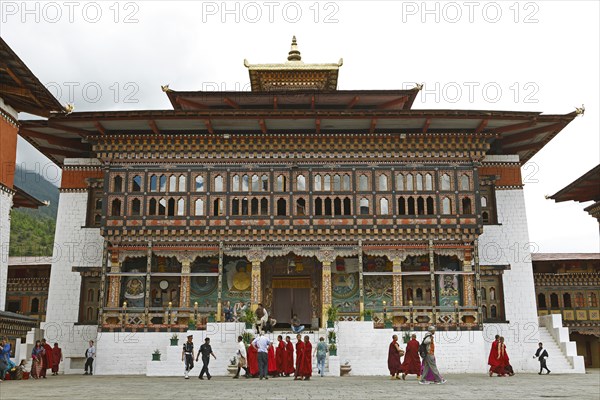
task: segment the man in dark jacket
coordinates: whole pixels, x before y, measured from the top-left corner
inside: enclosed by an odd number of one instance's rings
[[[547,351],[543,348],[543,343],[539,342],[539,347],[536,352],[533,358],[537,357],[539,362],[540,362],[540,372],[537,374],[542,374],[543,369],[546,369],[546,374],[548,374],[551,372],[547,367],[546,363],[546,359],[548,355]]]

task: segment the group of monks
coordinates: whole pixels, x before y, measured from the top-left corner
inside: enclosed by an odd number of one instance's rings
[[[490,366],[489,375],[491,377],[495,374],[502,377],[514,375],[514,371],[509,361],[509,357],[506,351],[506,346],[504,342],[504,338],[496,334],[495,340],[492,344],[490,352],[488,359],[488,365]]]
[[[309,336],[304,336],[304,341],[298,333],[295,348],[296,357],[294,363],[294,345],[291,341],[290,335],[286,337],[284,342],[282,335],[278,335],[276,347],[272,344],[268,347],[268,374],[274,377],[289,376],[293,375],[295,380],[309,380],[312,374],[312,344],[310,343]],[[258,351],[256,347],[250,345],[247,350],[248,371],[251,377],[256,377],[259,375],[258,360]]]
[[[413,334],[410,341],[407,344],[405,352],[400,347],[397,335],[393,335],[389,348],[388,357],[388,366],[392,379],[400,379],[400,374],[402,374],[401,378],[405,379],[407,375],[414,374],[419,380],[421,376],[421,362],[418,350],[419,350],[419,343],[416,339],[416,335]],[[404,361],[401,362],[402,355],[404,355]]]

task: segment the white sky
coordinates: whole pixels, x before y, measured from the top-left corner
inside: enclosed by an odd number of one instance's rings
[[[399,89],[413,86],[414,81],[426,84],[413,109],[474,109],[532,111],[566,114],[585,103],[586,115],[575,120],[523,167],[530,238],[540,252],[600,252],[598,222],[582,210],[588,204],[560,203],[544,199],[600,163],[599,124],[600,10],[598,1],[509,1],[405,2],[341,1],[285,1],[227,2],[228,15],[222,2],[163,1],[31,2],[1,0],[0,5],[0,35],[62,103],[74,102],[77,110],[171,109],[170,104],[159,86],[168,83],[173,90],[248,90],[248,73],[242,62],[245,57],[252,63],[285,62],[292,35],[296,35],[304,62],[327,63],[345,59],[340,72],[339,89]],[[56,171],[44,166],[45,158],[20,139],[17,158],[30,169]],[[74,99],[70,99],[69,87],[74,87]]]

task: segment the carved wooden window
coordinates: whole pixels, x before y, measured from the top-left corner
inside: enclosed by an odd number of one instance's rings
[[[259,213],[259,200],[256,198],[252,198],[251,201],[251,215],[258,215]]]
[[[340,198],[335,198],[334,201],[334,215],[337,216],[341,216],[342,214],[342,202]]]
[[[401,215],[406,215],[406,202],[404,197],[399,197],[398,200],[398,214]]]
[[[269,214],[268,200],[266,198],[262,198],[260,202],[260,214],[264,216]]]
[[[451,190],[451,179],[449,175],[447,174],[443,174],[440,179],[441,190]]]
[[[157,200],[153,198],[149,201],[148,215],[156,215],[157,213]]]
[[[170,198],[168,201],[167,214],[169,216],[175,216],[175,207],[176,203],[174,198]]]
[[[342,186],[343,190],[348,191],[350,190],[351,185],[350,181],[351,182],[350,176],[347,174],[346,173],[343,177],[342,182]]]
[[[559,308],[559,303],[558,296],[556,293],[552,293],[550,296],[550,300],[551,308],[555,309],[558,308]]]
[[[204,181],[204,177],[202,176],[196,176],[195,181],[195,191],[198,192],[203,192],[205,188]]]
[[[186,179],[185,175],[180,175],[178,181],[178,190],[179,192],[183,192],[187,191],[186,188]]]
[[[322,216],[323,214],[323,202],[321,198],[317,197],[316,199],[315,197],[314,211],[314,215],[318,216]]]
[[[223,199],[219,198],[218,198],[213,201],[213,215],[216,216],[220,216],[224,214]]]
[[[315,177],[314,182],[314,190],[317,191],[321,191],[322,189],[322,179],[321,175],[317,174]]]
[[[404,189],[404,176],[401,174],[397,174],[396,177],[396,190],[401,191],[405,190]]]
[[[428,174],[425,175],[425,190],[433,190],[433,179],[432,175],[428,173]]]
[[[266,175],[262,175],[261,180],[261,190],[264,191],[269,191],[269,187],[268,176]]]
[[[415,204],[415,200],[413,197],[409,197],[408,200],[408,215],[416,215]]]
[[[341,179],[340,175],[335,174],[333,178],[333,190],[336,191],[341,191]]]
[[[380,201],[380,214],[383,215],[388,215],[389,213],[389,201],[385,198],[381,198]]]
[[[121,206],[122,204],[120,199],[115,199],[112,201],[111,208],[111,216],[120,216],[121,214]]]
[[[388,180],[386,175],[382,174],[379,177],[379,190],[382,191],[387,191],[388,189]]]
[[[332,202],[330,198],[326,198],[324,202],[325,206],[325,215],[330,216],[332,215]]]
[[[219,175],[215,177],[214,182],[214,191],[217,192],[222,192],[223,190],[223,177]]]
[[[352,214],[351,209],[351,199],[347,197],[345,197],[343,202],[344,210],[344,215],[346,215],[347,216]]]
[[[585,308],[585,299],[583,293],[579,292],[575,294],[575,307],[580,308]]]
[[[136,198],[132,200],[131,205],[131,215],[134,216],[140,216],[141,214],[141,201],[138,199]]]
[[[287,215],[287,203],[285,199],[281,198],[277,200],[277,216],[283,216]]]
[[[177,216],[184,216],[185,214],[185,201],[183,198],[179,198],[177,202]]]
[[[167,202],[166,199],[162,198],[161,198],[158,203],[158,215],[166,215],[167,206]]]
[[[367,191],[368,189],[368,179],[366,175],[363,174],[359,176],[359,191]]]
[[[91,227],[97,227],[101,226],[102,216],[103,193],[101,188],[90,188],[88,196],[88,204],[86,220],[86,226]]]
[[[246,197],[242,199],[241,215],[249,215],[249,201]]]
[[[79,308],[78,323],[83,324],[96,325],[98,322],[99,298],[96,294],[100,294],[100,278],[91,276],[81,276],[81,296],[79,304]]]
[[[467,197],[466,197],[462,199],[462,213],[465,214],[472,214],[471,199]]]
[[[301,198],[296,201],[296,214],[302,216],[306,215],[306,203],[304,199]],[[302,178],[304,178],[303,175]]]
[[[407,174],[405,177],[405,190],[410,191],[408,190],[412,191],[414,187],[413,175],[411,174]]]
[[[204,200],[202,199],[196,199],[195,202],[195,215],[197,216],[201,216],[205,215],[204,208]]]
[[[468,175],[464,174],[460,176],[460,190],[462,190],[466,191],[470,190],[470,179]]]
[[[240,191],[240,179],[239,175],[234,175],[232,179],[232,191],[236,192]]]
[[[243,175],[242,178],[242,191],[244,192],[248,192],[249,190],[249,179],[250,179],[248,175]]]
[[[169,192],[176,192],[177,190],[177,178],[175,175],[171,175],[169,179]]]
[[[150,191],[154,192],[158,190],[158,177],[155,175],[151,175],[150,180]]]
[[[572,308],[571,297],[572,296],[568,293],[564,293],[563,296],[563,307],[566,308]]]
[[[132,192],[141,192],[142,190],[142,180],[141,176],[137,175],[133,177],[132,182]]]
[[[285,191],[287,190],[286,185],[286,177],[283,175],[279,175],[277,178],[277,191]]]
[[[239,205],[239,200],[237,197],[232,200],[231,216],[232,215],[236,216],[239,215],[240,210],[239,209],[240,203]]]
[[[442,214],[443,214],[447,215],[452,214],[452,204],[450,198],[446,197],[445,196],[442,200]]]
[[[539,293],[537,297],[538,301],[538,308],[546,308],[547,306],[546,301],[546,297],[544,293]]]
[[[588,295],[588,299],[589,307],[594,308],[598,308],[598,299],[596,294],[592,292],[591,291]]]
[[[253,175],[252,178],[252,192],[258,192],[260,189],[259,176],[257,175]]]
[[[161,192],[165,192],[167,189],[167,179],[166,175],[161,175],[159,181],[159,189]]]
[[[123,190],[123,178],[120,176],[115,176],[113,179],[113,191],[116,192],[122,192]]]
[[[31,302],[30,311],[33,315],[33,313],[38,313],[39,311],[39,304],[40,302],[38,298],[33,298]]]
[[[424,215],[425,213],[425,201],[422,197],[418,197],[417,200],[417,214],[420,215]]]
[[[434,207],[434,199],[430,196],[428,196],[426,201],[427,213],[427,215],[433,215],[435,214]]]
[[[493,185],[481,185],[480,190],[481,197],[480,199],[482,220],[483,224],[497,224],[497,213],[495,203],[495,190]],[[473,212],[476,210],[472,210]]]
[[[330,191],[331,189],[331,177],[329,174],[325,174],[327,175],[324,175],[323,184],[323,190],[326,191]]]
[[[423,176],[420,174],[416,174],[415,178],[416,184],[416,190],[418,191],[422,191],[423,189]]]
[[[304,176],[302,175],[298,175],[296,180],[297,184],[297,190],[300,191],[305,191],[306,189],[306,180]]]
[[[363,215],[367,215],[370,213],[369,208],[369,200],[365,198],[362,198],[360,201],[359,205],[360,207],[360,214]]]

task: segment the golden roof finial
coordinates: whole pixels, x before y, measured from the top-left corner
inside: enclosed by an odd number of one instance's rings
[[[291,49],[288,56],[288,61],[301,61],[301,57],[300,52],[297,47],[297,43],[296,38],[294,35],[292,39]]]

